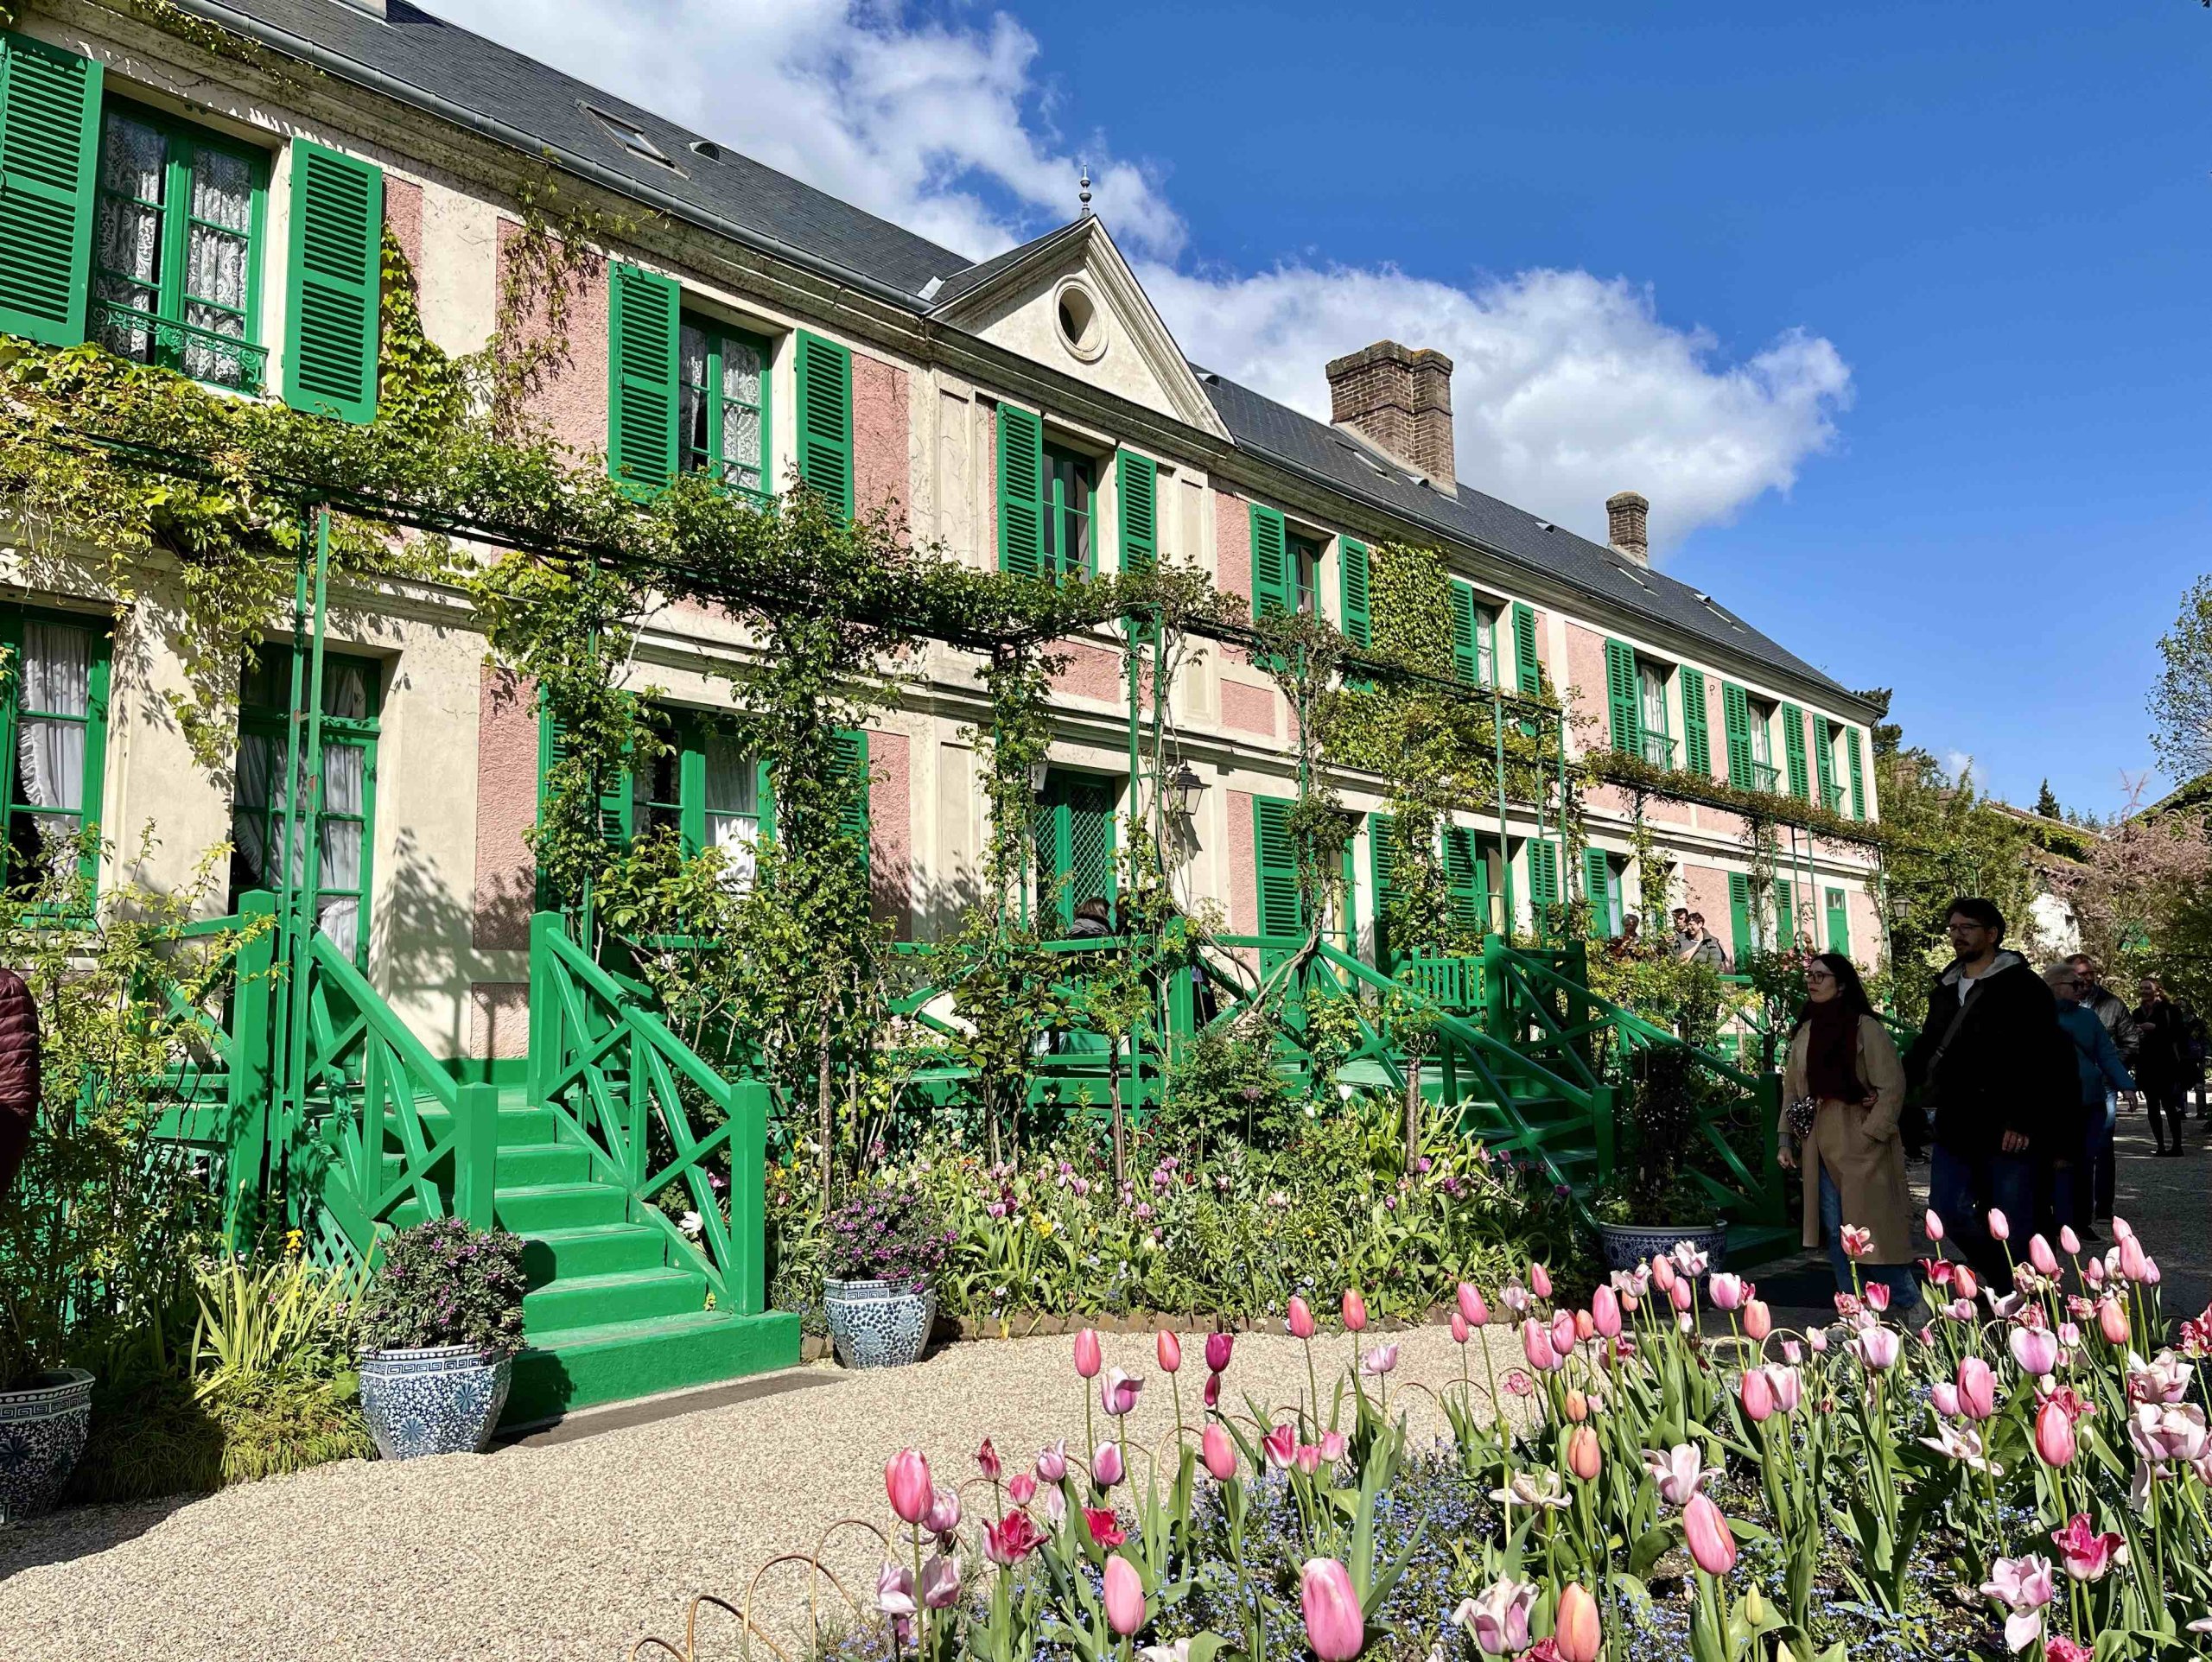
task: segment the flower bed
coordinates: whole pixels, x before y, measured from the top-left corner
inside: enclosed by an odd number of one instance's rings
[[[887,1466],[887,1552],[872,1602],[817,1652],[840,1657],[1049,1657],[1206,1662],[1217,1652],[1319,1659],[1509,1656],[1535,1662],[2031,1657],[2038,1662],[2193,1657],[2212,1644],[2212,1452],[2202,1398],[2212,1311],[2182,1324],[2176,1348],[2163,1348],[2156,1263],[2124,1226],[2104,1259],[2034,1240],[2005,1295],[1941,1259],[1923,1265],[1929,1324],[1909,1332],[1891,1321],[1880,1289],[1840,1300],[1834,1324],[1802,1333],[1777,1330],[1752,1285],[1670,1253],[1616,1278],[1578,1307],[1558,1300],[1541,1266],[1491,1300],[1472,1283],[1460,1287],[1452,1335],[1465,1342],[1495,1320],[1517,1328],[1518,1358],[1502,1369],[1484,1346],[1435,1397],[1452,1434],[1431,1449],[1409,1446],[1396,1345],[1371,1329],[1364,1299],[1346,1294],[1340,1316],[1359,1361],[1326,1380],[1313,1365],[1294,1402],[1238,1400],[1232,1335],[1157,1339],[1157,1361],[1175,1399],[1175,1437],[1150,1451],[1122,1434],[1146,1381],[1103,1367],[1094,1334],[1073,1341],[1080,1428],[1015,1470],[990,1447],[938,1464],[908,1449]],[[1311,1341],[1316,1319],[1295,1297],[1285,1319],[1293,1336]],[[1181,1392],[1185,1357],[1205,1385]]]

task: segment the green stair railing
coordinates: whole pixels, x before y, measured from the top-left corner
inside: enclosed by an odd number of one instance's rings
[[[532,918],[528,1100],[548,1109],[589,1155],[594,1176],[626,1191],[634,1221],[658,1226],[679,1261],[699,1270],[713,1290],[718,1309],[753,1315],[766,1309],[764,1183],[768,1102],[766,1085],[755,1079],[726,1077],[677,1037],[652,1007],[654,998],[645,984],[603,967],[570,937],[562,916],[541,912]],[[700,1221],[698,1239],[687,1235],[658,1204],[661,1195],[680,1183]],[[728,1208],[725,1218],[709,1158],[728,1149]]]

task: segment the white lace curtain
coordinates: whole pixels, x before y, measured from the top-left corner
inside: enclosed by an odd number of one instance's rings
[[[44,841],[50,846],[64,843],[79,830],[84,798],[91,669],[91,635],[81,628],[31,619],[24,624],[19,691],[20,722],[16,758],[25,807],[71,811],[33,816]],[[67,860],[57,846],[50,859]]]

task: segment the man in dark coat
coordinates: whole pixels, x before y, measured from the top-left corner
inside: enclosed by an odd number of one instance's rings
[[[2025,1231],[2033,1227],[2038,1192],[2037,1160],[2053,1158],[2061,1107],[2056,1085],[2069,1094],[2076,1081],[2050,990],[2018,955],[2001,949],[2005,921],[1993,904],[1980,898],[1960,898],[1949,910],[1948,931],[1955,958],[1935,983],[1922,1031],[1904,1058],[1908,1077],[1933,1113],[1935,1146],[1930,1182],[1930,1207],[1943,1219],[1948,1237],[1984,1278],[2002,1290],[2011,1285],[2006,1251],[1992,1234],[1988,1215],[1995,1208]]]
[[[28,986],[15,972],[0,967],[0,1191],[11,1184],[22,1163],[41,1091],[41,1044],[36,1005]]]

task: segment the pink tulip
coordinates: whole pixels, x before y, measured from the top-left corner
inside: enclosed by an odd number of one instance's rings
[[[1455,1343],[1464,1346],[1469,1342],[1471,1336],[1471,1329],[1465,1316],[1456,1308],[1451,1311],[1448,1322],[1451,1335]]]
[[[1607,1338],[1617,1337],[1622,1329],[1623,1323],[1620,1300],[1611,1285],[1600,1285],[1593,1293],[1591,1304],[1591,1313],[1593,1329],[1597,1334]]]
[[[1594,1335],[1596,1330],[1592,1316],[1587,1310],[1578,1310],[1571,1313],[1574,1334],[1578,1342],[1587,1342]]]
[[[1784,1416],[1794,1415],[1800,1405],[1802,1390],[1802,1376],[1796,1365],[1775,1365],[1765,1369],[1773,1387],[1777,1407]]]
[[[1323,1433],[1319,1445],[1320,1455],[1325,1462],[1333,1464],[1344,1457],[1349,1447],[1349,1436],[1340,1431],[1332,1430]]]
[[[1953,1286],[1958,1297],[1968,1300],[1974,1299],[1977,1295],[1979,1285],[1974,1273],[1962,1264],[1954,1272]]]
[[[1080,1377],[1087,1380],[1096,1376],[1103,1366],[1100,1337],[1095,1329],[1087,1328],[1078,1332],[1074,1341],[1073,1355],[1075,1368]]]
[[[1931,1208],[1924,1213],[1923,1226],[1925,1234],[1929,1241],[1939,1243],[1944,1239],[1945,1230],[1943,1221],[1940,1215]]]
[[[1146,1620],[1146,1600],[1141,1581],[1135,1568],[1119,1552],[1107,1558],[1103,1576],[1103,1602],[1110,1627],[1116,1633],[1125,1637],[1136,1632]]]
[[[1156,1336],[1156,1358],[1162,1372],[1170,1374],[1179,1372],[1181,1365],[1181,1348],[1179,1335],[1162,1329]]]
[[[2082,1273],[2084,1279],[2091,1287],[2101,1286],[2106,1278],[2106,1271],[2101,1259],[2092,1257],[2082,1267]]]
[[[1144,1382],[1141,1378],[1133,1378],[1117,1367],[1109,1371],[1100,1382],[1100,1394],[1102,1407],[1109,1417],[1122,1418],[1133,1411]]]
[[[2126,1310],[2116,1298],[2107,1296],[2101,1304],[2098,1310],[2099,1331],[2108,1343],[2116,1347],[2126,1345],[2129,1341],[2131,1328]]]
[[[1209,1373],[1203,1395],[1204,1406],[1210,1411],[1217,1407],[1224,1377],[1219,1371]]]
[[[1669,1293],[1677,1278],[1671,1259],[1662,1256],[1650,1260],[1651,1282],[1663,1293]]]
[[[2139,1283],[2145,1279],[2144,1268],[2146,1259],[2139,1238],[2131,1235],[2119,1243],[2119,1266],[2120,1274],[2129,1281]]]
[[[1272,1469],[1281,1469],[1291,1464],[1297,1447],[1295,1428],[1287,1423],[1272,1429],[1262,1440],[1262,1448],[1268,1463]]]
[[[1847,1257],[1859,1261],[1871,1257],[1874,1249],[1872,1231],[1861,1226],[1845,1224],[1840,1230],[1840,1245]]]
[[[2011,1330],[2008,1342],[2011,1354],[2022,1371],[2031,1377],[2038,1377],[2053,1373],[2057,1362],[2058,1340],[2048,1328],[2017,1326]]]
[[[1311,1475],[1318,1471],[1322,1462],[1322,1452],[1317,1445],[1300,1444],[1294,1449],[1293,1459],[1295,1465],[1301,1473]]]
[[[1016,1473],[1007,1483],[1007,1496],[1015,1507],[1027,1507],[1037,1494],[1038,1481],[1031,1472]]]
[[[1939,1380],[1931,1385],[1931,1403],[1939,1416],[1948,1418],[1956,1418],[1961,1416],[1961,1400],[1958,1386],[1953,1381]]]
[[[1094,1452],[1091,1469],[1094,1480],[1101,1488],[1109,1488],[1121,1481],[1124,1474],[1124,1464],[1120,1447],[1111,1440],[1100,1444]]]
[[[1570,1583],[1561,1591],[1555,1614],[1553,1642],[1562,1662],[1596,1662],[1602,1646],[1602,1633],[1599,1614],[1594,1598],[1577,1583]]]
[[[1825,1329],[1815,1327],[1806,1331],[1805,1342],[1808,1348],[1815,1354],[1824,1354],[1828,1348],[1828,1341]]]
[[[1993,1239],[2001,1242],[2009,1240],[2011,1227],[2007,1215],[1999,1208],[1993,1207],[1986,1213],[1986,1229]]]
[[[2124,1241],[2133,1237],[2135,1234],[2131,1224],[2126,1219],[2116,1216],[2111,1220],[2112,1233],[2115,1240]]]
[[[924,1520],[924,1526],[928,1532],[940,1536],[952,1535],[957,1529],[962,1517],[961,1503],[957,1491],[945,1486],[933,1486],[931,1503]]]
[[[979,1469],[984,1477],[995,1483],[999,1480],[1001,1471],[1001,1464],[990,1439],[987,1436],[979,1448],[976,1457]]]
[[[1669,1505],[1682,1507],[1699,1492],[1705,1482],[1719,1475],[1719,1469],[1703,1466],[1700,1449],[1694,1443],[1674,1444],[1665,1454],[1646,1449],[1643,1457],[1647,1474],[1652,1477],[1661,1498]]]
[[[1601,1449],[1596,1434],[1592,1427],[1586,1424],[1575,1427],[1567,1440],[1567,1453],[1568,1468],[1577,1478],[1586,1481],[1593,1481],[1599,1475],[1602,1464]]]
[[[1530,1266],[1529,1283],[1532,1291],[1539,1297],[1548,1299],[1552,1295],[1553,1287],[1551,1278],[1546,1267],[1541,1263],[1532,1263]]]
[[[1301,1297],[1293,1295],[1287,1306],[1287,1328],[1291,1336],[1304,1341],[1312,1339],[1315,1331],[1315,1325],[1308,1306]]]
[[[2051,1538],[2060,1550],[2063,1567],[2072,1580],[2092,1583],[2102,1579],[2116,1563],[2125,1562],[2126,1555],[2123,1538],[2116,1532],[2094,1533],[2087,1514],[2074,1514],[2064,1528],[2051,1532]]]
[[[1572,1353],[1578,1341],[1575,1322],[1571,1312],[1560,1311],[1556,1314],[1550,1326],[1550,1344],[1559,1356],[1563,1357]]]
[[[1700,1569],[1716,1576],[1726,1574],[1737,1562],[1738,1551],[1729,1525],[1713,1502],[1701,1492],[1693,1495],[1684,1508],[1683,1520],[1686,1540],[1693,1559]]]
[[[921,1583],[923,1604],[932,1610],[948,1608],[957,1602],[962,1589],[958,1557],[936,1553],[925,1564]]]
[[[887,1498],[895,1514],[908,1525],[920,1525],[928,1515],[933,1499],[932,1483],[926,1459],[918,1452],[908,1448],[892,1457],[884,1469]]]
[[[1306,1559],[1301,1572],[1301,1604],[1308,1644],[1320,1662],[1350,1662],[1363,1649],[1365,1633],[1361,1604],[1344,1564],[1334,1559]]]
[[[1885,1372],[1897,1365],[1902,1342],[1896,1329],[1876,1325],[1866,1329],[1847,1342],[1846,1346],[1869,1372]]]
[[[1754,1367],[1745,1372],[1739,1381],[1739,1398],[1745,1414],[1755,1423],[1763,1423],[1774,1414],[1777,1406],[1771,1381],[1763,1368]]]
[[[1236,1475],[1238,1467],[1236,1451],[1228,1432],[1217,1423],[1207,1425],[1201,1440],[1201,1449],[1204,1462],[1208,1471],[1217,1481],[1225,1482]]]
[[[1343,1325],[1347,1331],[1355,1334],[1363,1331],[1368,1324],[1368,1313],[1363,1299],[1357,1291],[1347,1290],[1343,1297],[1341,1312]]]
[[[1474,1639],[1478,1650],[1485,1656],[1515,1655],[1529,1647],[1529,1619],[1538,1589],[1535,1584],[1507,1577],[1491,1585],[1478,1598],[1465,1599],[1452,1614],[1453,1621],[1467,1630]]]
[[[1562,1411],[1565,1418],[1571,1423],[1579,1424],[1588,1418],[1591,1412],[1589,1400],[1585,1392],[1579,1389],[1571,1388],[1565,1392],[1562,1402]]]
[[[2070,1257],[2078,1255],[2081,1250],[2081,1242],[2078,1236],[2071,1226],[2061,1226],[2059,1241],[2060,1248]]]
[[[1400,1345],[1394,1342],[1377,1346],[1368,1351],[1361,1360],[1359,1372],[1364,1376],[1380,1378],[1395,1370],[1400,1356]]]
[[[1744,1307],[1741,1319],[1745,1335],[1755,1342],[1763,1342],[1772,1332],[1772,1319],[1770,1309],[1764,1300],[1753,1298],[1747,1301]]]
[[[1746,1285],[1740,1276],[1729,1272],[1714,1272],[1707,1281],[1707,1293],[1714,1307],[1724,1313],[1732,1313],[1740,1308],[1746,1293]]]
[[[2063,1404],[2055,1398],[2046,1399],[2038,1410],[2034,1423],[2034,1442],[2039,1457],[2052,1468],[2063,1468],[2073,1460],[2077,1448],[2073,1424]]]
[[[1864,1301],[1866,1306],[1878,1312],[1886,1311],[1891,1302],[1891,1291],[1887,1284],[1877,1281],[1868,1284],[1864,1290]]]
[[[1457,1290],[1458,1310],[1471,1328],[1479,1328],[1488,1324],[1490,1315],[1486,1304],[1479,1290],[1471,1283],[1460,1282]]]
[[[1961,1360],[1957,1370],[1957,1386],[1961,1407],[1966,1417],[1977,1422],[1988,1420],[1995,1411],[1996,1376],[1988,1363],[1978,1356],[1970,1356]]]
[[[1527,1317],[1522,1323],[1522,1335],[1525,1355],[1531,1367],[1541,1372],[1548,1372],[1558,1367],[1558,1359],[1553,1349],[1548,1335],[1535,1317]]]
[[[991,1563],[1010,1568],[1023,1562],[1045,1539],[1043,1533],[1027,1512],[1016,1510],[1008,1513],[999,1523],[988,1526],[985,1532],[985,1553]]]
[[[1065,1439],[1061,1439],[1040,1449],[1035,1463],[1035,1473],[1039,1481],[1047,1484],[1057,1484],[1065,1478],[1067,1468]]]
[[[1224,1372],[1233,1355],[1234,1335],[1224,1331],[1217,1331],[1207,1334],[1205,1343],[1205,1360],[1208,1371],[1217,1374]]]
[[[2039,1232],[2031,1236],[2029,1245],[2030,1262],[2039,1273],[2047,1277],[2056,1276],[2060,1272],[2060,1266],[2056,1257],[2047,1240]]]
[[[1670,1284],[1668,1292],[1672,1307],[1679,1314],[1687,1315],[1692,1310],[1694,1296],[1694,1285],[1689,1280],[1678,1278]]]

